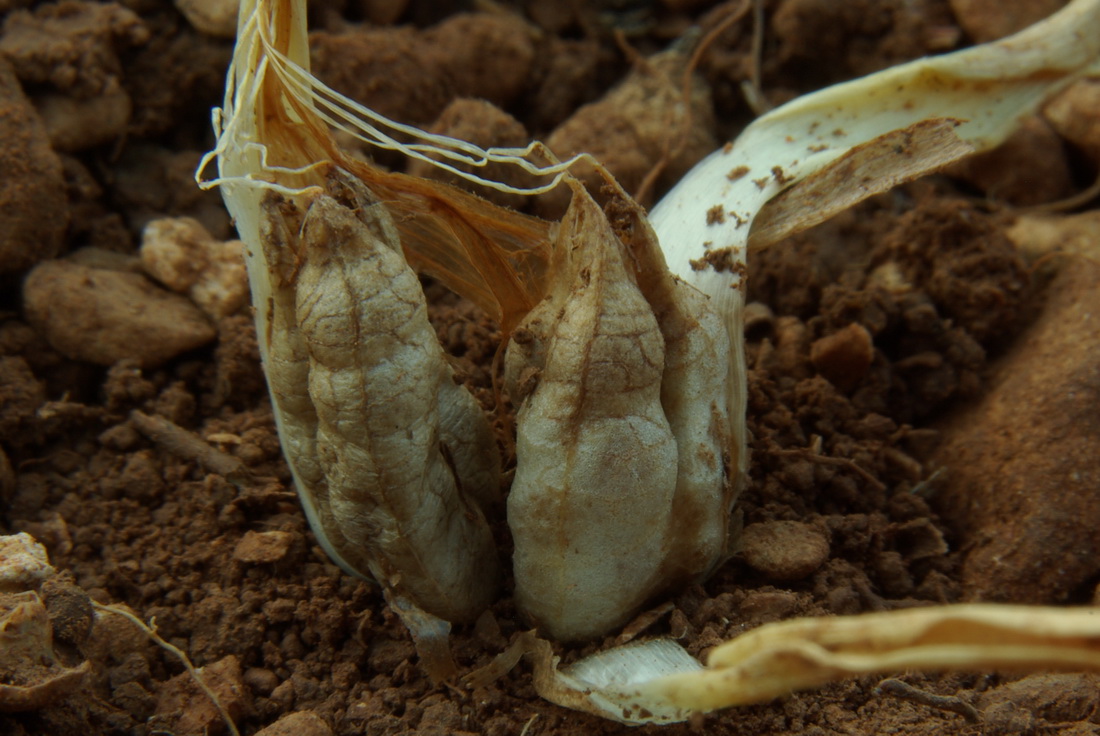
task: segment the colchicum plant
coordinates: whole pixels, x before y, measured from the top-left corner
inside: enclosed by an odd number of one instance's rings
[[[627,723],[679,721],[695,712],[764,700],[851,674],[916,667],[1043,666],[1100,668],[1100,617],[1092,611],[970,605],[783,623],[762,627],[715,649],[705,668],[671,640],[660,639],[601,652],[559,672],[548,641],[592,640],[628,622],[644,605],[716,570],[736,544],[735,506],[748,466],[742,313],[747,252],[814,224],[870,195],[1003,141],[1019,120],[1076,78],[1100,69],[1100,0],[1078,0],[1034,27],[998,42],[904,65],[799,98],[757,119],[733,142],[701,162],[648,214],[604,172],[609,199],[602,208],[568,172],[576,160],[558,162],[543,147],[487,150],[390,121],[319,83],[309,72],[305,0],[243,0],[224,105],[215,115],[217,176],[200,182],[220,189],[245,243],[259,342],[282,445],[313,531],[332,559],[350,574],[375,580],[412,632],[425,667],[438,679],[455,674],[446,643],[450,622],[471,622],[499,595],[502,566],[490,525],[505,510],[516,549],[512,561],[517,609],[535,628],[468,681],[486,682],[529,654],[538,692],[551,701]],[[488,420],[475,398],[458,383],[430,324],[417,272],[428,273],[499,320],[507,342],[503,383],[516,409],[516,470],[506,502],[500,497],[501,461]],[[561,222],[551,223],[497,206],[444,184],[382,171],[341,151],[331,131],[438,165],[479,184],[524,196],[567,185],[573,198]],[[526,190],[466,173],[458,164],[519,166],[538,183]]]

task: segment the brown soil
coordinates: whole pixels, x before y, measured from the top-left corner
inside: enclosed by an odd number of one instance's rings
[[[558,708],[537,698],[524,664],[489,687],[470,692],[452,683],[434,686],[418,666],[411,639],[376,587],[343,574],[324,557],[300,510],[279,446],[247,310],[217,320],[215,341],[165,361],[95,364],[65,357],[29,320],[20,293],[28,261],[53,255],[56,239],[42,228],[69,218],[61,254],[89,245],[129,257],[147,220],[164,215],[197,217],[219,239],[232,234],[217,194],[198,193],[189,175],[210,144],[208,109],[217,104],[232,42],[201,35],[166,1],[38,4],[9,0],[0,51],[0,76],[15,73],[32,105],[57,94],[84,101],[124,89],[132,106],[123,131],[59,155],[67,203],[18,196],[27,239],[0,280],[0,533],[28,532],[45,544],[63,580],[43,590],[59,660],[70,667],[89,659],[94,672],[78,690],[32,712],[0,715],[0,734],[222,734],[223,724],[177,660],[118,617],[100,615],[89,631],[87,600],[125,604],[204,670],[244,733],[253,734],[286,714],[311,711],[337,734],[626,734],[627,727]],[[1038,309],[1042,290],[1005,232],[1012,208],[988,205],[979,163],[956,178],[932,177],[874,199],[758,256],[751,266],[749,325],[751,482],[740,502],[747,548],[705,583],[682,592],[647,633],[673,635],[695,655],[754,626],[794,616],[841,614],[967,600],[986,593],[963,571],[970,542],[936,494],[951,492],[931,460],[947,410],[981,399],[991,364]],[[327,2],[315,43],[320,72],[361,100],[380,89],[387,115],[430,125],[456,97],[480,97],[503,107],[532,136],[545,138],[579,106],[597,99],[632,69],[624,49],[653,54],[694,23],[712,29],[726,7],[708,1],[504,3],[520,16],[453,15],[474,2]],[[1100,733],[1100,691],[1093,676],[902,675],[909,685],[973,703],[979,720],[878,692],[872,676],[671,727],[644,727],[632,733],[795,734]],[[908,59],[965,46],[975,18],[957,19],[948,0],[776,1],[768,1],[762,88],[771,103]],[[473,307],[429,283],[434,324],[468,385],[491,407],[490,370],[500,331]],[[720,33],[699,67],[712,89],[717,125],[704,135],[728,139],[750,116],[737,87],[751,69],[751,15]],[[476,625],[456,629],[452,647],[463,672],[485,664],[524,628],[506,595]],[[1039,601],[1089,602],[1100,567],[1084,557],[1070,582],[1043,586]],[[1070,163],[1026,191],[1076,191],[1092,171],[1066,143]],[[395,17],[403,26],[353,36],[353,24],[365,18]],[[17,120],[0,114],[0,125],[36,125],[22,97]],[[157,430],[168,422],[204,439],[200,443]],[[326,732],[316,720],[300,714],[296,733]],[[1044,492],[1023,507],[1056,502]],[[41,129],[22,133],[40,149]],[[594,647],[561,651],[570,661]],[[766,547],[788,539],[782,555]]]

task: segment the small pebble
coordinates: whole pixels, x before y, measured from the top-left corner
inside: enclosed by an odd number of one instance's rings
[[[16,592],[35,589],[54,574],[55,570],[49,563],[46,549],[29,534],[22,532],[14,535],[0,536],[0,592]]]
[[[741,615],[751,618],[754,622],[777,621],[795,614],[800,604],[800,598],[798,594],[788,591],[764,590],[762,591],[752,591],[746,595],[739,608]]]
[[[745,528],[742,537],[742,555],[750,566],[772,580],[792,580],[806,577],[814,572],[828,559],[830,548],[827,538],[814,527],[806,523],[791,521],[772,521],[752,524]]]
[[[122,423],[111,427],[101,433],[97,439],[104,446],[120,452],[127,452],[134,449],[141,441],[141,435],[128,423]]]
[[[811,361],[822,375],[841,390],[846,391],[853,389],[863,378],[872,362],[874,353],[872,337],[865,327],[854,322],[844,329],[815,341],[810,348]]]
[[[252,689],[254,693],[264,696],[268,695],[279,685],[279,679],[277,675],[269,669],[254,667],[245,671],[243,677],[244,682]]]
[[[269,697],[272,702],[284,708],[290,708],[297,696],[295,687],[292,679],[286,679],[274,688],[271,692]]]
[[[209,316],[216,319],[232,314],[244,305],[248,297],[248,284],[245,264],[243,258],[243,244],[239,241],[218,242],[199,221],[189,217],[155,219],[148,223],[143,232],[140,254],[142,266],[147,274],[173,291],[188,294],[193,302]]]
[[[70,359],[109,366],[121,360],[132,359],[145,368],[156,367],[185,352],[215,340],[216,329],[189,300],[159,288],[142,275],[95,269],[61,260],[53,260],[40,264],[31,271],[24,284],[23,299],[24,309],[31,324],[44,334],[52,347]]]
[[[760,302],[749,302],[744,309],[744,331],[747,339],[751,340],[765,337],[772,331],[775,321],[775,315],[769,306]]]
[[[288,532],[280,531],[258,532],[250,531],[245,534],[237,545],[233,553],[236,560],[246,563],[273,563],[285,557],[294,539],[294,535]]]

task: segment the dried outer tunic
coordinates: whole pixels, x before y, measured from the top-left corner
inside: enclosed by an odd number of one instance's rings
[[[744,467],[733,467],[745,432],[743,416],[734,421],[730,414],[730,376],[735,356],[722,318],[714,308],[709,297],[670,273],[658,240],[643,209],[620,190],[609,212],[615,233],[629,249],[639,287],[653,311],[665,342],[666,364],[662,381],[661,402],[678,446],[677,486],[674,501],[676,522],[669,530],[671,548],[666,557],[664,577],[669,587],[689,579],[706,577],[726,558],[730,547],[731,521]]]
[[[706,313],[706,297],[684,299],[657,252],[645,252],[643,262],[620,241],[603,212],[583,189],[576,186],[573,201],[558,231],[551,291],[517,330],[507,351],[506,376],[508,391],[517,404],[517,468],[508,502],[508,518],[515,545],[516,604],[550,637],[563,640],[591,639],[624,622],[648,601],[670,587],[709,572],[724,553],[731,497],[724,457],[730,429],[723,414],[726,361],[717,317]],[[662,328],[634,273],[641,265],[665,270],[642,277],[666,323]],[[691,360],[715,359],[703,372],[714,372],[717,384],[693,383]],[[647,230],[631,238],[634,251],[657,245]],[[699,309],[701,318],[685,313]]]
[[[265,255],[278,277],[269,308],[270,338],[267,371],[272,393],[282,415],[280,428],[286,454],[295,470],[314,530],[335,558],[359,575],[370,575],[431,614],[450,621],[471,621],[493,600],[499,579],[499,561],[481,503],[492,503],[499,491],[499,456],[488,423],[475,399],[457,384],[427,317],[426,303],[416,275],[406,263],[391,217],[363,185],[334,168],[326,180],[326,192],[313,197],[303,215],[289,202],[270,194],[266,202]]]

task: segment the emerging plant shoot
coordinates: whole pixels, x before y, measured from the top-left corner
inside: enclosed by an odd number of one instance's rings
[[[528,195],[558,186],[573,161],[540,167],[528,159],[535,148],[488,150],[400,125],[325,87],[308,72],[305,0],[243,0],[224,108],[215,113],[217,180],[244,241],[260,346],[284,449],[313,530],[332,558],[351,573],[376,579],[436,666],[447,622],[472,620],[496,595],[499,567],[489,523],[498,503],[499,459],[482,407],[458,385],[430,325],[415,270],[428,273],[499,320],[508,342],[505,383],[517,411],[516,470],[506,510],[515,545],[516,606],[545,634],[568,641],[600,637],[682,583],[707,577],[730,551],[733,507],[748,466],[742,312],[747,246],[773,243],[871,195],[1004,140],[1018,119],[1068,83],[1099,66],[1100,0],[1075,0],[1049,19],[1005,41],[904,65],[801,98],[758,119],[732,144],[705,159],[656,206],[651,219],[607,176],[611,199],[604,210],[572,179],[569,212],[556,225],[489,204],[449,186],[383,171],[343,154],[330,134],[333,128],[498,189]],[[791,625],[778,634],[759,633],[719,649],[707,670],[669,640],[605,651],[559,672],[548,642],[527,634],[475,681],[491,680],[527,653],[535,657],[535,689],[552,701],[628,723],[683,721],[691,711],[765,699],[851,673],[898,667],[1017,662],[1098,666],[1096,622],[1083,615],[951,607],[914,614]],[[542,182],[526,191],[464,173],[448,162],[478,166],[490,162],[519,167]]]
[[[341,169],[329,168],[324,192],[300,198],[309,202],[304,209],[273,193],[264,198],[264,252],[277,277],[269,316],[272,338],[267,369],[273,395],[285,414],[288,453],[300,474],[302,500],[326,531],[326,539],[338,555],[359,570],[368,570],[392,591],[405,596],[430,613],[450,621],[471,621],[494,597],[499,574],[496,550],[481,506],[496,504],[499,482],[499,458],[490,428],[475,398],[457,384],[428,320],[426,304],[416,275],[406,263],[391,217],[363,185]]]
[[[620,192],[617,199],[619,233],[585,189],[572,181],[573,200],[558,230],[551,273],[552,291],[514,332],[506,360],[509,393],[519,405],[517,420],[517,469],[508,503],[508,520],[515,540],[516,604],[553,638],[569,640],[593,638],[622,623],[655,595],[708,573],[724,554],[734,489],[728,466],[731,430],[723,392],[730,349],[722,325],[703,295],[669,275],[658,246],[640,208]]]

